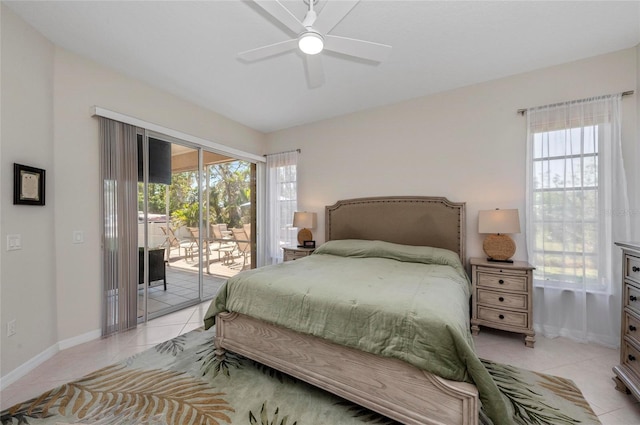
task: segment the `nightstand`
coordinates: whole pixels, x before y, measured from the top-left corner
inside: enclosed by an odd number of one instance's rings
[[[284,252],[283,257],[284,261],[291,261],[311,255],[315,250],[315,248],[294,247],[290,246],[291,247],[284,247],[282,248]]]
[[[483,258],[471,258],[473,291],[472,296],[472,309],[471,328],[473,335],[479,335],[480,325],[492,328],[525,334],[525,346],[533,348],[535,341],[535,332],[533,328],[532,294],[533,280],[532,276],[534,267],[526,262],[517,261],[513,263],[491,262]]]

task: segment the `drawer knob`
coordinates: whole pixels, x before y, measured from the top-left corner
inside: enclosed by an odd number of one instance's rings
[[[631,361],[635,361],[636,359],[636,357],[630,354],[628,356],[628,360]]]
[[[500,314],[499,317],[499,319],[504,319],[504,315]]]
[[[634,332],[638,329],[635,326],[631,325],[629,325],[629,331]]]
[[[499,297],[499,301],[502,302],[504,301],[504,297]]]
[[[637,297],[633,295],[630,295],[629,297],[630,301],[634,302],[637,301]]]
[[[504,284],[504,280],[501,279],[497,282],[500,284]]]
[[[640,271],[640,267],[634,266],[633,265],[632,270],[633,272],[637,272]]]

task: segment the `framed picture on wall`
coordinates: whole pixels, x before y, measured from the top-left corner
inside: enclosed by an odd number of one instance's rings
[[[20,164],[14,163],[14,181],[13,204],[36,205],[45,205],[45,170]]]

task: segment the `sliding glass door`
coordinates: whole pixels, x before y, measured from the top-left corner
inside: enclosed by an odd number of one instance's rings
[[[138,293],[138,321],[151,319],[212,298],[227,279],[242,270],[255,267],[255,164],[220,154],[162,135],[142,131],[138,136],[139,153],[138,214],[138,234],[140,279]]]

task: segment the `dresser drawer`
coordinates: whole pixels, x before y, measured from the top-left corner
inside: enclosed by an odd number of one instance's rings
[[[622,363],[627,366],[631,369],[640,377],[640,352],[628,342],[625,340],[622,355]]]
[[[482,306],[478,306],[478,319],[494,323],[499,325],[524,328],[528,327],[528,314],[525,312],[514,312],[490,308]]]
[[[635,315],[628,313],[630,312],[625,311],[625,316],[623,326],[623,331],[626,336],[640,346],[640,320]]]
[[[625,286],[625,290],[623,302],[626,307],[639,314],[640,314],[640,290],[631,285],[627,284]]]
[[[628,255],[625,255],[625,277],[634,281],[640,283],[640,258]]]
[[[500,308],[504,307],[512,309],[522,309],[526,310],[528,307],[528,298],[527,294],[521,294],[505,293],[482,289],[477,289],[477,303],[484,304],[491,306],[495,306]]]
[[[517,291],[527,291],[527,276],[493,274],[493,273],[478,272],[477,286],[479,286],[510,291],[514,290]]]

